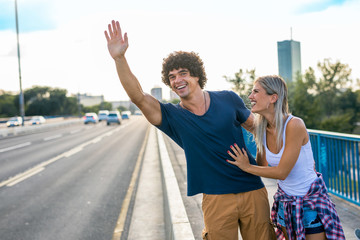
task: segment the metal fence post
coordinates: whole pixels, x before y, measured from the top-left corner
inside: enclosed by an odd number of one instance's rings
[[[321,172],[326,185],[327,186],[329,186],[329,180],[328,171],[329,171],[328,167],[327,154],[326,139],[321,136],[321,134],[319,134],[318,137],[318,151],[319,157],[318,155],[319,165],[319,172]]]

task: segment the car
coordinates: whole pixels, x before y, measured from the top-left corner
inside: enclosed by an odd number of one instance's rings
[[[121,116],[122,119],[124,120],[129,119],[129,115],[126,113],[122,113]]]
[[[92,112],[88,113],[86,113],[84,117],[84,124],[92,123],[96,124],[98,121],[98,117],[96,113]]]
[[[17,117],[17,116],[15,117],[11,117],[6,123],[7,127],[13,127],[22,125],[23,121],[21,117]]]
[[[130,119],[131,112],[129,111],[123,111],[121,114],[122,119]]]
[[[100,110],[98,113],[98,115],[99,121],[106,120],[107,120],[107,119],[109,112],[108,110]]]
[[[107,125],[109,125],[113,123],[116,123],[120,125],[121,123],[121,117],[119,111],[110,111],[107,119]]]
[[[38,125],[42,124],[46,122],[46,119],[42,116],[33,116],[30,121],[30,124],[33,125]]]
[[[134,115],[142,115],[142,112],[139,110],[135,110]]]

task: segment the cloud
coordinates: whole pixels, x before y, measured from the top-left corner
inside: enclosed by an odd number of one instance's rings
[[[296,12],[301,14],[304,13],[308,13],[325,11],[331,7],[338,6],[345,4],[346,0],[320,0],[318,1],[313,1],[306,3],[298,8]]]

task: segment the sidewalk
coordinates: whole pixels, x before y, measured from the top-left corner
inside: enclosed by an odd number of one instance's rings
[[[128,239],[145,239],[149,240],[154,239],[192,239],[201,240],[201,232],[203,228],[203,219],[201,207],[201,202],[202,198],[201,194],[191,197],[186,197],[186,163],[183,150],[164,134],[156,140],[155,129],[151,129],[143,164],[137,191],[133,215]],[[330,195],[331,199],[335,203],[345,234],[347,240],[357,240],[354,234],[354,230],[360,227],[360,207],[332,195]],[[185,232],[169,233],[168,225],[178,225],[178,223],[171,222],[171,218],[166,218],[166,214],[175,215],[184,211],[187,217],[181,216],[181,229],[186,232],[186,236],[178,237]],[[273,202],[273,196],[277,188],[276,180],[264,178],[262,179],[268,191],[270,206]],[[165,179],[162,173],[165,169],[165,174],[173,170],[177,179],[177,183],[172,182]],[[160,154],[167,161],[171,162],[172,168],[168,168],[164,169],[164,159],[161,159]],[[158,141],[162,136],[166,149],[161,147],[158,155],[159,144]],[[172,206],[165,204],[170,199],[177,204]],[[192,234],[189,234],[187,224],[191,225]],[[181,192],[179,194],[170,191],[165,189],[170,189]],[[171,238],[172,233],[175,237]]]
[[[164,239],[187,240],[195,240],[184,205],[174,171],[172,167],[168,152],[166,148],[162,134],[152,126],[150,126],[149,136],[144,156],[142,168],[140,174],[135,200],[133,213],[131,219],[129,234],[127,239],[132,240],[160,240]]]

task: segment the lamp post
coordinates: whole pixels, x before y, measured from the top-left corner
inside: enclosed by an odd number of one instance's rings
[[[24,126],[24,114],[25,116],[24,107],[24,98],[22,89],[21,72],[20,55],[19,38],[18,18],[17,4],[17,0],[15,0],[15,12],[16,24],[17,42],[17,47],[18,61],[19,79],[20,89],[19,100],[20,108],[20,112],[22,119],[22,126]]]

